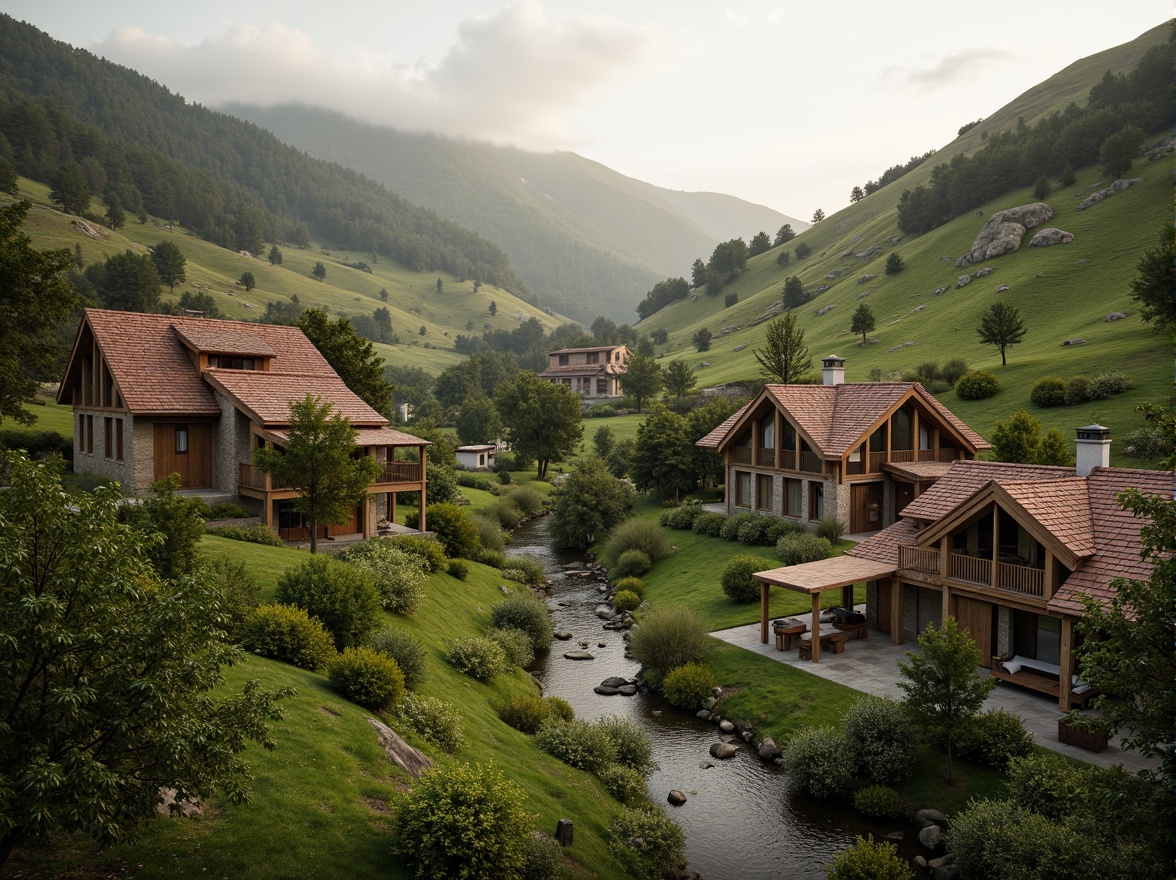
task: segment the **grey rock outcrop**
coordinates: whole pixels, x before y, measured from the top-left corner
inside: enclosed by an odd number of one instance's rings
[[[930,825],[920,830],[918,836],[919,843],[927,850],[934,851],[940,847],[942,830],[938,825]]]
[[[958,288],[962,288],[970,284],[972,279],[970,275],[958,276],[956,286]]]
[[[415,778],[419,779],[422,773],[432,766],[430,759],[421,752],[408,744],[393,730],[381,721],[370,717],[366,720],[375,728],[380,743],[389,757],[399,766]]]
[[[818,311],[818,316],[823,316],[833,309],[836,305],[835,302],[834,304],[830,304],[824,307]]]
[[[860,277],[857,282],[859,285],[867,283],[879,277],[875,274],[867,274]]]
[[[1126,318],[1126,314],[1121,312],[1113,312],[1104,317],[1104,322],[1109,323],[1117,321]]]
[[[988,266],[986,266],[973,273],[972,278],[977,279],[983,277],[985,277],[993,272],[995,268]]]
[[[685,803],[687,799],[684,793],[679,790],[671,790],[667,797],[667,801],[672,805],[679,806]]]
[[[1073,242],[1075,236],[1071,233],[1054,227],[1048,227],[1037,232],[1029,242],[1029,247],[1047,247],[1059,244],[1065,244]]]
[[[761,759],[768,761],[772,761],[781,756],[781,750],[777,742],[771,737],[765,737],[758,746],[757,751]]]
[[[1037,202],[998,212],[990,217],[975,240],[969,252],[958,259],[955,265],[962,268],[1019,250],[1023,237],[1028,229],[1035,228],[1053,217],[1053,210],[1048,204]]]
[[[589,660],[593,660],[595,656],[584,650],[567,652],[563,655],[566,659],[578,661]]]
[[[1126,189],[1132,186],[1143,182],[1143,178],[1134,178],[1132,179],[1120,179],[1115,181],[1109,186],[1094,193],[1078,205],[1075,210],[1082,211],[1105,199]]]

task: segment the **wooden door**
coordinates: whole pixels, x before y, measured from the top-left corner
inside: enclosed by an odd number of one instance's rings
[[[178,472],[181,480],[180,488],[208,488],[212,486],[212,426],[206,423],[155,423],[154,428],[154,479],[161,479]]]
[[[327,535],[331,536],[348,535],[354,534],[362,532],[362,520],[359,505],[355,505],[351,510],[348,520],[342,524],[329,526],[324,530],[320,526],[320,536]]]
[[[850,499],[850,533],[856,533],[876,531],[883,527],[882,512],[884,489],[883,484],[878,482],[851,484]]]
[[[955,596],[955,615],[961,629],[969,632],[981,655],[981,667],[991,668],[992,648],[992,627],[993,607],[991,603],[960,596]]]

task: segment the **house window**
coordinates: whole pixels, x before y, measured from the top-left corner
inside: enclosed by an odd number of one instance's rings
[[[558,366],[567,366],[569,363],[569,355],[563,354],[558,355]]]
[[[210,357],[209,362],[211,367],[241,370],[255,370],[255,358],[234,357],[214,355]]]
[[[87,415],[83,417],[85,421],[84,440],[84,451],[88,454],[93,454],[94,450],[94,438],[93,415]]]
[[[785,419],[783,422],[782,439],[782,447],[786,450],[795,450],[796,445],[797,435],[795,427]]]
[[[823,489],[823,483],[814,481],[810,483],[810,493],[809,520],[816,520],[824,516]]]
[[[763,417],[759,423],[759,441],[760,448],[767,449],[773,449],[775,445],[775,413],[773,412]]]
[[[124,420],[120,418],[115,420],[115,459],[120,462],[124,461]]]
[[[187,426],[177,426],[174,433],[175,439],[175,454],[186,454],[188,451],[188,430]]]
[[[114,437],[113,418],[109,417],[104,417],[104,455],[107,460],[112,460],[114,457]]]
[[[784,508],[783,512],[785,516],[794,517],[801,517],[802,481],[795,479],[784,479]]]
[[[596,379],[596,391],[597,395],[608,395],[608,379]]]
[[[599,352],[591,352],[587,354],[587,364],[599,364]]]
[[[750,507],[751,485],[751,474],[747,472],[741,472],[737,471],[735,475],[736,493],[735,504],[739,507]]]
[[[773,483],[773,479],[772,475],[760,474],[756,476],[756,509],[768,511],[772,510],[774,501]]]

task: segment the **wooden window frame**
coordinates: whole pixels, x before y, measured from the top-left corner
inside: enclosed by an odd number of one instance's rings
[[[187,425],[176,425],[174,429],[174,453],[177,455],[185,455],[189,454],[190,444],[189,429]],[[183,440],[181,449],[181,436]]]

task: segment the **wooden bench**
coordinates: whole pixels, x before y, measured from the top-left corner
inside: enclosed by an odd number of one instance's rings
[[[782,651],[791,650],[793,636],[801,635],[807,631],[807,626],[802,622],[790,619],[777,621],[773,625],[774,629],[776,650]]]
[[[836,631],[836,632],[820,634],[819,639],[822,649],[832,647],[835,654],[844,653],[846,637],[844,633]],[[811,660],[812,650],[811,633],[801,637],[799,644],[799,660]]]
[[[868,625],[866,622],[858,623],[845,623],[837,622],[832,625],[838,630],[844,633],[849,637],[857,639],[866,639],[868,636]]]
[[[1046,694],[1060,700],[1060,683],[1058,675],[1046,670],[1024,666],[1019,671],[1011,673],[1006,670],[1001,659],[993,656],[992,660],[991,675],[995,678]],[[1071,694],[1070,701],[1074,706],[1083,707],[1097,692],[1092,688],[1080,694]]]

